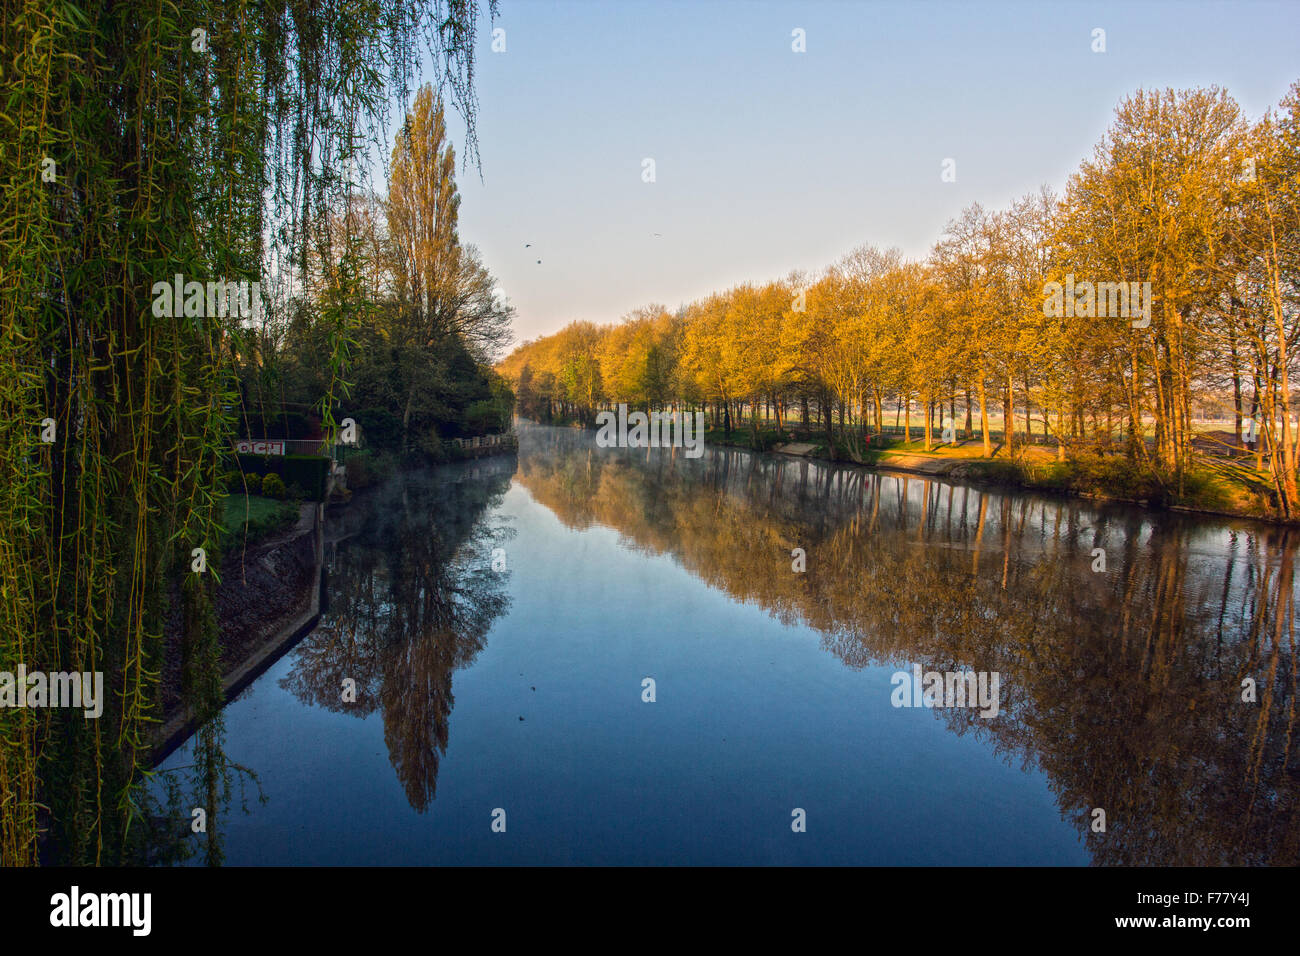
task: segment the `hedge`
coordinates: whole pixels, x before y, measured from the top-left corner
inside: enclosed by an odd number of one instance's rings
[[[236,457],[242,470],[246,473],[262,475],[277,474],[287,486],[296,484],[304,490],[308,499],[314,501],[324,501],[330,463],[329,457],[297,455],[275,456],[259,456],[239,453]]]

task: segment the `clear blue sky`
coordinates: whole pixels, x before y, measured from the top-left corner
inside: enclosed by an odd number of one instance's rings
[[[942,3],[552,2],[501,0],[497,25],[505,30],[506,52],[493,54],[487,21],[480,23],[477,78],[482,182],[474,169],[460,170],[462,240],[476,244],[517,311],[516,342],[554,331],[573,319],[614,322],[632,309],[655,301],[673,307],[738,282],[782,277],[792,269],[818,271],[861,242],[898,246],[909,256],[924,256],[948,220],[973,201],[995,208],[1046,183],[1057,190],[1102,136],[1120,99],[1138,88],[1224,85],[1252,119],[1277,102],[1300,73],[1300,2]],[[1092,30],[1106,30],[1106,53],[1092,52]],[[956,183],[941,182],[941,163],[956,160]],[[793,29],[806,31],[806,53],[791,51]],[[642,182],[642,159],[656,162],[656,182]],[[459,153],[464,129],[452,121]]]

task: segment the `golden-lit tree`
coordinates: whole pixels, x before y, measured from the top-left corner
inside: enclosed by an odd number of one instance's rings
[[[959,399],[966,405],[964,437],[979,429],[983,455],[1019,459],[1037,440],[1054,444],[1059,462],[1107,453],[1118,425],[1130,460],[1123,466],[1170,499],[1185,495],[1188,470],[1197,466],[1191,411],[1195,399],[1231,382],[1240,436],[1243,417],[1258,423],[1257,455],[1281,515],[1296,513],[1300,438],[1289,393],[1300,321],[1298,276],[1299,83],[1277,109],[1251,128],[1222,89],[1137,92],[1120,103],[1109,131],[1058,198],[1046,187],[995,211],[972,204],[948,224],[924,263],[906,263],[895,250],[857,248],[811,281],[795,273],[781,281],[742,284],[685,306],[676,317],[657,306],[631,313],[619,327],[584,329],[582,349],[571,348],[572,328],[525,345],[500,366],[517,383],[525,367],[532,395],[547,375],[569,390],[559,401],[562,416],[604,401],[650,407],[701,403],[728,434],[743,414],[749,418],[755,445],[763,419],[785,429],[790,404],[800,403],[805,434],[820,433],[829,447],[861,460],[861,435],[886,430],[884,403],[897,402],[896,424],[910,437],[914,401],[920,401],[925,448],[934,446],[934,425],[950,418],[956,431]],[[1053,283],[1072,291],[1068,308],[1049,308]],[[1001,444],[995,446],[994,416],[1001,405]]]

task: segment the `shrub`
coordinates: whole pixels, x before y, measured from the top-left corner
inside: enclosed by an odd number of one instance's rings
[[[243,493],[243,479],[241,473],[237,470],[232,469],[223,473],[222,478],[222,484],[226,491],[230,493]]]
[[[1231,508],[1233,502],[1231,493],[1222,476],[1209,469],[1197,468],[1188,471],[1185,476],[1184,491],[1184,500],[1203,508],[1222,510]]]
[[[349,455],[344,464],[346,476],[346,483],[349,488],[360,489],[369,486],[374,480],[372,465],[372,454],[368,448]]]
[[[327,483],[330,459],[320,456],[295,455],[279,456],[260,456],[246,454],[237,456],[240,465],[246,474],[253,473],[265,475],[276,474],[285,484],[297,484],[304,492],[304,497],[314,501],[323,501]]]
[[[282,458],[282,468],[276,470],[286,484],[299,486],[304,491],[304,497],[314,501],[320,501],[324,499],[330,464],[330,459],[326,457],[289,455]]]
[[[262,476],[256,473],[246,473],[243,477],[243,484],[247,486],[248,494],[252,495],[256,495],[260,493],[262,486]],[[234,487],[239,488],[239,483]]]
[[[1133,499],[1163,501],[1168,497],[1167,482],[1162,481],[1160,476],[1142,464],[1118,455],[1106,455],[1088,450],[1075,454],[1061,470],[1067,485],[1071,490],[1087,493],[1094,493]]]
[[[376,453],[369,449],[351,449],[343,461],[343,467],[347,474],[347,486],[353,490],[365,488],[391,477],[396,469],[396,456],[390,451],[380,451]]]
[[[402,420],[387,410],[366,408],[359,411],[353,416],[360,426],[366,445],[376,449],[395,449],[401,446]]]
[[[500,430],[503,425],[503,418],[500,406],[494,400],[479,400],[469,404],[465,411],[465,418],[468,428],[473,434],[481,435],[493,430]]]
[[[1003,459],[992,460],[981,459],[969,461],[962,466],[996,485],[1015,486],[1024,485],[1026,477],[1023,468],[1017,463]]]
[[[282,479],[277,475],[273,473],[265,476],[262,481],[261,494],[265,497],[275,499],[283,499],[286,495],[286,488]]]
[[[416,450],[422,453],[429,461],[436,462],[451,460],[459,456],[450,441],[444,442],[440,436],[436,426],[430,426],[416,441]],[[411,455],[407,458],[418,461],[417,456]]]

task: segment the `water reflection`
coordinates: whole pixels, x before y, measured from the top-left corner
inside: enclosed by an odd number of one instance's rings
[[[487,517],[508,488],[516,460],[506,457],[447,467],[430,476],[413,474],[399,476],[353,504],[333,523],[326,555],[330,600],[321,624],[294,649],[291,671],[279,684],[304,702],[359,718],[380,711],[389,758],[413,809],[423,812],[435,797],[439,763],[448,743],[448,719],[453,706],[452,674],[475,658],[493,621],[508,608],[508,570],[493,571],[492,551],[509,538],[510,528]],[[344,679],[355,681],[355,700],[344,700]]]
[[[670,554],[694,575],[741,601],[757,603],[785,623],[802,622],[822,633],[824,647],[850,667],[920,662],[928,669],[1000,672],[1002,713],[991,721],[963,708],[933,711],[953,732],[985,738],[1007,761],[1046,772],[1063,817],[1073,822],[1097,864],[1152,865],[1293,864],[1300,860],[1300,830],[1296,816],[1294,578],[1296,531],[1143,512],[1139,509],[993,493],[965,486],[714,448],[692,460],[677,451],[598,449],[586,433],[526,426],[521,435],[517,481],[570,528],[612,527],[636,550]],[[792,572],[792,549],[806,551],[807,572]],[[1094,807],[1106,812],[1106,833],[1092,830]],[[1255,681],[1254,702],[1243,701],[1243,681]]]

